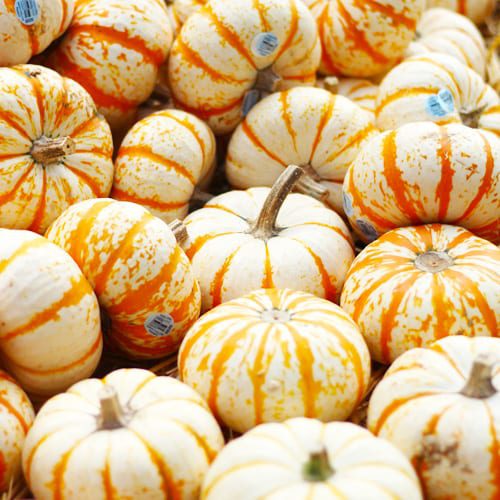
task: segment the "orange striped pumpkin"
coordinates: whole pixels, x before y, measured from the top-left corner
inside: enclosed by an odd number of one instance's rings
[[[340,78],[337,87],[338,94],[345,96],[355,103],[370,115],[370,118],[375,121],[376,100],[378,93],[378,85],[366,79],[352,78]]]
[[[426,349],[414,349],[404,354],[394,362],[372,395],[369,406],[368,419],[369,429],[379,436],[392,442],[411,460],[421,481],[425,498],[432,500],[452,499],[495,500],[500,497],[500,396],[500,339],[456,337],[442,339]]]
[[[354,257],[353,243],[347,226],[337,214],[313,198],[300,194],[287,195],[302,172],[298,167],[290,166],[278,179],[272,189],[266,188],[252,188],[245,191],[231,191],[214,198],[201,209],[190,214],[185,221],[189,236],[182,245],[191,260],[196,277],[200,284],[202,296],[202,310],[206,310],[260,288],[287,288],[305,291],[333,301],[338,300],[345,277]]]
[[[176,350],[184,334],[200,314],[200,291],[186,256],[178,245],[173,233],[166,224],[139,205],[107,199],[88,201],[73,205],[54,222],[47,233],[47,238],[61,247],[75,259],[95,291],[107,320],[110,324],[108,333],[113,344],[131,358],[158,358]]]
[[[41,398],[57,393],[74,383],[90,375],[94,370],[100,358],[102,347],[99,307],[97,300],[89,284],[75,263],[65,252],[42,237],[27,231],[0,229],[0,333],[0,361],[3,367],[13,374],[25,390],[33,396]]]
[[[367,247],[357,256],[349,272],[341,295],[341,304],[345,311],[353,317],[367,341],[373,359],[385,363],[390,363],[404,352],[414,347],[424,347],[436,340],[448,335],[495,336],[499,334],[500,312],[498,308],[500,289],[500,249],[466,230],[455,226],[435,224],[396,229],[385,234]]]
[[[485,77],[486,65],[486,47],[482,35],[473,22],[466,17],[442,8],[433,8],[424,12],[417,26],[417,34],[416,41],[412,42],[407,50],[406,55],[410,56],[435,52],[445,53],[453,56],[470,68],[474,70],[483,78]]]
[[[231,185],[237,188],[247,188],[257,186],[271,186],[287,165],[294,164],[301,166],[305,171],[309,183],[314,183],[313,191],[303,185],[301,190],[306,194],[318,193],[329,206],[342,214],[342,185],[347,169],[355,158],[360,148],[370,140],[377,132],[370,117],[354,103],[342,96],[337,96],[318,88],[301,87],[270,95],[253,108],[233,134],[228,149],[226,164],[226,174]]]
[[[411,57],[400,64],[388,73],[380,84],[377,102],[377,126],[384,130],[393,129],[407,123],[422,121],[433,121],[440,124],[460,122],[471,127],[491,131],[500,137],[500,98],[493,88],[486,84],[477,73],[463,64],[453,56],[436,52]]]
[[[173,45],[168,63],[168,77],[174,100],[177,105],[207,121],[216,134],[229,132],[237,126],[253,98],[257,99],[263,93],[303,85],[314,85],[320,56],[320,46],[314,19],[301,0],[213,0],[192,15],[183,26]]]
[[[32,57],[46,49],[52,42],[66,31],[73,15],[76,0],[0,0],[0,66],[9,66],[27,63]]]
[[[190,200],[197,186],[205,181],[212,174],[215,164],[215,138],[206,124],[191,114],[175,110],[167,110],[154,113],[135,124],[122,143],[117,156],[114,183],[111,196],[118,200],[135,202],[150,210],[152,214],[167,222],[186,217]]]
[[[21,474],[21,459],[22,449],[26,435],[34,419],[34,411],[30,401],[24,392],[11,377],[4,372],[0,370],[0,493],[8,491],[10,485],[18,480]]]
[[[156,376],[149,371],[140,369],[120,369],[109,374],[103,379],[89,379],[74,385],[65,393],[57,395],[46,403],[40,411],[27,437],[23,452],[23,467],[25,476],[32,492],[39,500],[80,498],[97,499],[105,498],[198,499],[201,484],[210,463],[224,444],[222,433],[203,400],[195,391],[173,378]]]
[[[325,421],[346,419],[361,401],[370,378],[370,358],[368,350],[355,322],[336,305],[307,293],[288,290],[267,289],[256,291],[218,306],[203,316],[188,332],[179,351],[179,372],[182,380],[202,395],[219,421],[239,432],[244,432],[263,422],[280,421],[299,416],[313,417]]]
[[[180,28],[193,13],[199,10],[202,6],[206,4],[208,0],[170,0],[166,3],[170,3],[169,8],[173,22],[173,24],[177,29],[174,30],[177,32]]]
[[[436,7],[443,7],[459,13],[468,17],[477,24],[481,24],[483,22],[493,13],[495,5],[495,0],[427,0],[427,8]]]
[[[113,129],[117,129],[133,116],[137,106],[148,98],[155,86],[159,68],[167,56],[173,37],[166,7],[163,0],[138,0],[130,1],[104,0],[76,0],[75,14],[70,27],[59,46],[50,54],[49,64],[60,73],[77,81],[91,94],[99,109],[109,122]]]
[[[321,73],[357,77],[375,76],[389,69],[400,60],[414,35],[417,22],[424,8],[425,0],[387,0],[383,2],[376,0],[303,0],[313,13],[317,21],[322,47]]]
[[[373,241],[381,234],[398,227],[433,222],[446,223],[463,226],[481,237],[496,243],[500,243],[500,150],[497,137],[490,133],[469,128],[457,123],[441,126],[430,121],[405,125],[393,131],[387,131],[374,138],[360,153],[347,172],[344,184],[344,208],[354,229],[365,242]]]
[[[109,127],[103,118],[97,114],[96,108],[89,94],[74,81],[62,77],[53,71],[40,66],[30,65],[21,65],[10,68],[0,68],[0,135],[2,139],[0,143],[0,227],[31,230],[42,234],[51,222],[72,203],[90,198],[106,196],[110,193],[113,175],[112,153],[113,149]]]

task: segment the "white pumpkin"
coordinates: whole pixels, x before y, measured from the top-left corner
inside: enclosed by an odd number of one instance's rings
[[[385,440],[375,438],[370,432],[351,423],[332,423],[324,424],[314,419],[296,418],[282,423],[263,424],[228,444],[218,456],[210,468],[203,484],[201,500],[256,500],[260,499],[283,500],[421,500],[422,496],[418,480],[410,464],[400,451]]]
[[[495,5],[495,0],[427,0],[427,8],[436,7],[442,7],[459,13],[468,17],[477,24],[480,24],[485,21],[488,16],[493,12]]]

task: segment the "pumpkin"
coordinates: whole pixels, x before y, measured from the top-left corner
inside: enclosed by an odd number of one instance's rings
[[[440,124],[456,122],[500,134],[500,98],[493,88],[486,84],[477,73],[463,64],[453,56],[436,52],[411,57],[404,61],[388,73],[380,84],[377,102],[377,126],[383,130],[392,129],[407,123],[422,121],[433,121]]]
[[[343,499],[356,500],[375,499],[418,500],[422,499],[419,483],[414,471],[405,456],[387,441],[377,438],[365,429],[348,422],[337,422],[325,424],[317,420],[304,418],[294,418],[282,423],[263,424],[228,444],[217,457],[211,466],[203,484],[201,500],[212,500],[236,498],[241,500],[274,499],[313,500],[330,500]]]
[[[395,130],[385,132],[373,138],[361,151],[347,172],[344,183],[344,210],[357,234],[366,242],[374,240],[381,234],[398,227],[434,222],[446,223],[463,226],[479,236],[500,243],[500,221],[498,217],[500,206],[500,150],[497,137],[490,133],[473,129],[460,124],[438,125],[429,121],[404,125]]]
[[[351,0],[302,0],[310,8],[317,21],[322,48],[321,72],[330,75],[341,75],[355,77],[366,77],[375,76],[391,68],[400,60],[415,33],[417,22],[424,8],[425,0],[387,0],[383,2],[375,1]]]
[[[188,237],[182,244],[192,263],[194,272],[200,284],[202,297],[202,310],[206,310],[260,288],[287,288],[304,291],[334,301],[338,299],[345,277],[354,257],[353,243],[346,225],[338,215],[313,198],[300,194],[288,194],[303,172],[299,167],[290,166],[281,175],[272,188],[254,188],[244,191],[232,191],[215,197],[202,208],[189,215],[185,221]]]
[[[341,306],[356,321],[368,344],[373,359],[385,363],[390,363],[404,352],[414,347],[424,347],[443,336],[463,334],[478,336],[497,336],[500,313],[497,306],[500,289],[500,251],[495,245],[475,236],[467,230],[454,226],[433,224],[396,229],[386,233],[367,247],[358,255],[349,272],[341,296]]]
[[[0,66],[9,66],[27,63],[32,57],[46,49],[53,41],[64,33],[70,23],[74,10],[75,0],[5,0],[0,3],[0,31],[1,35],[0,54]]]
[[[220,429],[201,398],[193,390],[177,380],[169,377],[159,377],[144,369],[120,369],[109,374],[103,379],[89,379],[74,385],[65,393],[55,396],[42,407],[27,437],[23,451],[23,468],[26,479],[36,499],[71,498],[133,498],[194,500],[198,498],[201,483],[210,463],[224,444]]]
[[[215,138],[206,124],[189,113],[175,110],[167,110],[154,113],[135,124],[125,138],[118,152],[113,190],[111,196],[118,200],[135,202],[150,210],[152,214],[160,218],[166,222],[170,222],[177,218],[183,218],[188,214],[189,202],[198,184],[211,174],[215,165]]]
[[[8,374],[0,370],[0,486],[0,493],[8,490],[11,483],[15,482],[21,474],[21,459],[22,447],[27,433],[34,419],[34,410],[26,394]]]
[[[500,339],[457,336],[441,339],[428,348],[418,348],[408,351],[395,361],[375,390],[369,403],[368,424],[373,433],[392,442],[411,460],[420,478],[426,499],[467,498],[473,500],[493,500],[498,498],[500,493],[500,453],[498,437],[500,433]]]
[[[75,263],[65,252],[42,237],[27,231],[0,229],[0,330],[0,361],[2,366],[15,376],[24,389],[37,398],[49,396],[90,375],[97,366],[102,348],[99,308],[97,300],[89,284]]]
[[[41,66],[29,65],[21,65],[10,68],[0,68],[0,138],[0,227],[23,229],[43,233],[50,223],[71,204],[81,200],[109,195],[113,174],[111,133],[105,120],[97,114],[95,106],[87,92],[75,82]]]
[[[133,116],[138,105],[148,98],[155,86],[159,68],[167,56],[173,37],[166,7],[163,0],[139,0],[118,2],[114,0],[76,0],[75,14],[69,29],[59,45],[54,49],[49,58],[49,64],[61,74],[72,78],[78,82],[91,94],[99,109],[109,122],[113,129],[118,129]]]
[[[47,233],[47,238],[62,248],[73,257],[94,289],[103,310],[110,339],[114,345],[129,357],[138,358],[158,358],[176,350],[185,332],[198,317],[200,310],[200,292],[188,259],[179,246],[172,231],[165,223],[137,204],[106,199],[99,199],[75,204],[62,214],[52,225]],[[182,229],[178,234],[180,239],[184,234]]]
[[[207,0],[167,0],[173,21],[174,21],[173,25],[178,29],[174,30],[177,32],[180,28],[192,14],[200,9],[200,8],[207,3]]]
[[[347,169],[355,158],[361,146],[377,133],[371,119],[356,105],[343,96],[336,96],[322,89],[301,87],[270,95],[254,107],[235,131],[229,144],[226,162],[226,174],[231,185],[237,188],[272,185],[287,165],[294,164],[299,165],[305,170],[308,184],[312,184],[312,190],[307,186],[302,186],[302,192],[320,197],[338,212],[342,213],[342,184]]]
[[[416,41],[412,42],[406,51],[407,57],[420,54],[424,55],[429,52],[439,52],[448,54],[453,56],[484,78],[486,69],[486,48],[483,37],[473,22],[464,16],[441,8],[433,8],[424,12],[417,26],[417,34]]]
[[[355,322],[336,305],[307,293],[288,290],[262,289],[222,304],[207,313],[190,329],[181,346],[178,363],[181,379],[203,396],[215,416],[228,427],[242,433],[263,422],[279,421],[298,416],[314,417],[324,421],[347,419],[363,397],[370,378],[370,358],[368,349]]]
[[[356,104],[369,114],[370,118],[374,123],[375,119],[376,100],[378,92],[378,86],[369,80],[356,78],[339,78],[335,93],[345,96]],[[325,87],[329,91],[329,87]]]
[[[173,44],[168,63],[168,78],[175,104],[207,121],[217,135],[232,131],[250,108],[263,94],[277,90],[284,90],[293,86],[314,85],[320,57],[320,46],[314,19],[304,4],[299,0],[213,0],[189,17]]]
[[[492,15],[495,4],[495,0],[427,0],[427,8],[436,7],[443,7],[459,13],[470,18],[475,24],[480,24],[486,20],[491,13]]]

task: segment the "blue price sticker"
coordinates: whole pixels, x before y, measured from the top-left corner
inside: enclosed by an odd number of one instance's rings
[[[427,100],[427,112],[432,116],[438,117],[442,117],[454,111],[454,103],[453,96],[448,89],[442,89],[436,94],[430,96]]]
[[[174,326],[174,321],[171,315],[167,313],[155,313],[150,315],[147,319],[145,323],[145,328],[148,333],[155,337],[162,337],[168,335]]]
[[[274,33],[270,32],[263,32],[255,36],[252,43],[252,50],[255,55],[261,56],[265,57],[271,55],[277,48],[279,44],[278,37]]]
[[[37,0],[16,0],[15,5],[15,12],[18,19],[25,25],[33,25],[38,19],[40,15],[40,9]]]

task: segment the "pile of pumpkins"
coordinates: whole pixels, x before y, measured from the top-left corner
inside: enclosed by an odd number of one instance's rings
[[[0,5],[0,488],[10,499],[23,481],[35,499],[316,500],[500,499],[500,100],[493,67],[500,29],[489,53],[481,29],[493,19],[494,0],[4,0]],[[167,356],[177,356],[177,378],[146,369]],[[113,356],[127,366],[91,379],[103,356]],[[355,413],[367,406],[363,427],[353,423]]]

